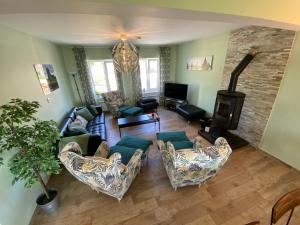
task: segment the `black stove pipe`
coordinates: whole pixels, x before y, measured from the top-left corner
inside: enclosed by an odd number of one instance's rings
[[[240,75],[247,66],[252,60],[255,56],[255,53],[248,53],[238,65],[233,71],[231,74],[230,82],[228,88],[228,92],[231,92],[229,93],[235,92],[239,75]]]

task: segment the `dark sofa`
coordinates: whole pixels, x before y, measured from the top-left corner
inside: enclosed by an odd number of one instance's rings
[[[88,123],[86,127],[87,131],[94,136],[97,136],[101,138],[101,140],[106,140],[106,134],[105,119],[105,115],[102,111],[102,108],[99,106],[96,107],[98,114],[95,118],[88,122]],[[74,107],[76,108],[73,108],[61,125],[60,130],[60,136],[62,137],[66,137],[85,134],[84,133],[76,132],[70,132],[68,129],[68,125],[75,120],[76,116],[76,111],[80,109],[81,108]]]

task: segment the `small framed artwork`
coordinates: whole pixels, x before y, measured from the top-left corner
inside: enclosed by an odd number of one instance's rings
[[[208,56],[192,57],[188,58],[186,66],[187,70],[194,70],[207,71],[212,70],[213,56],[211,55],[212,56]]]
[[[59,88],[59,87],[55,74],[54,69],[52,64],[34,64],[34,67],[36,72],[42,89],[45,95],[47,95]]]

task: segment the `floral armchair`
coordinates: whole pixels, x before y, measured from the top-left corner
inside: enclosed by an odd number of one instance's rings
[[[136,176],[139,172],[141,167],[141,161],[142,151],[137,149],[132,157],[126,167],[121,162],[121,156],[119,153],[115,153],[108,158],[108,159],[96,156],[100,153],[96,152],[94,157],[85,157],[81,156],[81,149],[76,142],[70,142],[61,150],[59,154],[59,158],[68,171],[77,179],[82,182],[90,186],[90,187],[98,192],[101,192],[116,198],[120,201],[130,186],[132,182]],[[97,151],[101,151],[101,144]]]
[[[167,146],[162,140],[158,140],[158,145],[161,152],[162,157],[164,165],[172,186],[175,190],[179,187],[190,185],[200,185],[205,182],[209,179],[216,175],[216,174],[223,166],[229,157],[232,151],[225,138],[218,138],[215,142],[214,146],[206,147],[202,147],[199,142],[195,142],[194,149],[183,149],[175,151],[175,149],[171,142],[167,142]]]
[[[109,110],[115,118],[116,118],[120,117],[121,113],[119,110],[120,107],[126,104],[126,100],[123,97],[120,91],[111,91],[113,92],[102,93],[102,95],[103,99]]]
[[[102,93],[102,95],[103,99],[108,108],[109,112],[110,111],[114,118],[118,118],[122,116],[133,115],[135,115],[143,111],[143,109],[139,107],[129,106],[128,100],[123,97],[120,91],[110,91],[112,92]]]

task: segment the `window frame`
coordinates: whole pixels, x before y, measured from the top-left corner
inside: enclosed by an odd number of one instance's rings
[[[151,57],[152,58],[140,58],[139,61],[139,66],[140,64],[140,60],[145,60],[146,62],[146,75],[147,79],[146,83],[147,85],[147,89],[146,89],[144,93],[143,87],[142,90],[143,93],[147,94],[156,93],[160,92],[160,62],[159,58],[155,58]],[[157,88],[150,88],[150,70],[150,61],[157,61]],[[142,86],[142,82],[141,80],[141,84]]]
[[[106,64],[109,63],[113,63],[113,60],[111,59],[94,59],[92,60],[87,60],[88,68],[89,75],[91,79],[92,79],[94,92],[96,97],[100,99],[102,99],[102,95],[97,95],[95,89],[95,82],[91,71],[90,62],[102,62],[104,65],[104,71],[105,79],[107,87],[107,92],[112,92],[111,87],[108,76],[107,68]],[[115,75],[115,79],[117,79],[115,71],[114,70]],[[117,86],[117,91],[118,89],[118,84]],[[117,82],[117,80],[115,81]]]

